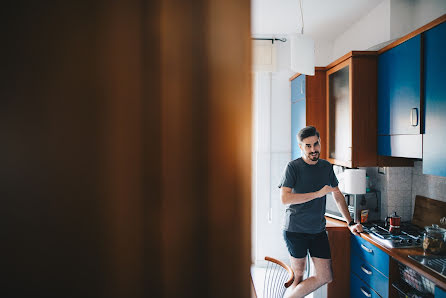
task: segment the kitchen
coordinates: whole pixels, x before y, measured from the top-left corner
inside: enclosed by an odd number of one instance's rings
[[[258,158],[256,165],[259,170],[257,183],[253,185],[258,200],[252,208],[258,222],[252,222],[256,229],[253,233],[254,248],[253,253],[254,262],[261,262],[264,255],[271,255],[283,260],[287,260],[287,252],[282,243],[280,228],[284,208],[281,204],[276,186],[284,167],[293,154],[291,131],[290,82],[294,74],[284,68],[289,62],[289,49],[284,42],[276,41],[278,71],[271,74],[257,74],[254,89],[257,95],[255,106],[259,112],[257,119],[262,119],[261,126],[264,131],[256,133]],[[395,39],[411,32],[419,28],[444,14],[444,4],[439,2],[431,3],[432,7],[413,2],[405,8],[404,1],[391,1],[377,5],[376,9],[371,9],[369,14],[358,21],[335,41],[329,54],[324,51],[328,46],[318,48],[316,41],[316,61],[319,51],[322,62],[317,66],[325,66],[352,50],[361,50],[374,49],[375,45],[385,46],[385,41]],[[381,197],[380,209],[382,221],[394,212],[401,216],[403,221],[410,221],[414,213],[415,199],[417,195],[441,201],[446,201],[445,193],[446,187],[445,178],[439,175],[432,175],[424,174],[423,169],[424,164],[420,157],[413,161],[411,166],[366,167],[372,189],[380,191]],[[386,22],[391,23],[384,34],[379,35],[380,26],[385,27]],[[264,9],[274,16],[276,11]],[[429,9],[432,9],[430,17],[426,17]],[[384,5],[392,5],[391,9],[387,10]],[[404,18],[404,9],[407,10]],[[332,59],[326,58],[331,55]]]
[[[250,0],[200,0],[191,2],[182,0],[50,1],[19,0],[2,3],[2,77],[0,118],[1,154],[2,283],[0,297],[250,297],[251,236],[251,214],[252,98]],[[417,172],[422,184],[438,183]],[[336,46],[341,55],[350,50],[341,48],[349,42],[339,42]],[[290,73],[283,77],[284,90],[288,88]],[[431,191],[429,186],[424,194],[431,198],[437,197]],[[286,116],[290,109],[284,108],[278,114]],[[279,219],[280,214],[272,213],[271,220]],[[283,100],[289,101],[289,93],[284,91]],[[381,26],[382,22],[373,22],[372,27]],[[372,38],[370,31],[364,39]]]

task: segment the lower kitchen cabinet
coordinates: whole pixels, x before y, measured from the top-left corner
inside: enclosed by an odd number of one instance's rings
[[[389,255],[380,249],[358,236],[351,235],[351,253],[357,254],[361,259],[368,263],[375,268],[385,276],[389,277]]]
[[[350,235],[350,231],[346,228],[330,227],[330,223],[328,221],[327,230],[329,240],[332,259],[333,281],[327,285],[327,298],[331,298],[348,297],[350,278],[347,270],[345,269],[349,267],[349,255],[350,247],[349,243]]]
[[[387,298],[389,294],[389,255],[360,237],[352,235],[351,238],[351,249],[350,260],[351,278],[350,285],[351,297],[382,297]]]
[[[438,298],[446,298],[446,290],[444,290],[438,287],[435,287],[435,296],[433,297]]]
[[[365,283],[360,279],[353,273],[351,273],[350,293],[350,297],[354,298],[365,297],[379,298],[380,296],[379,294],[372,289]]]
[[[357,276],[368,285],[383,297],[387,297],[387,294],[389,290],[389,279],[368,263],[363,260],[356,254],[352,252],[351,257],[351,272]]]

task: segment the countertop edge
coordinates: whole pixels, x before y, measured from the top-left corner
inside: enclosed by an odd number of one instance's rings
[[[362,238],[373,245],[379,248],[393,258],[399,262],[409,267],[433,282],[442,289],[446,289],[446,279],[437,273],[426,267],[409,258],[408,255],[424,255],[424,252],[422,248],[411,249],[397,248],[388,248],[382,245],[375,241],[366,233],[361,233],[360,236]],[[347,229],[347,223],[343,221],[331,218],[326,216],[326,229]]]
[[[408,255],[424,255],[424,252],[422,248],[411,249],[399,248],[388,248],[382,245],[375,241],[366,233],[361,233],[360,237],[382,250],[390,256],[399,262],[409,267],[433,282],[442,289],[446,289],[446,279],[437,273],[413,260],[408,257]]]

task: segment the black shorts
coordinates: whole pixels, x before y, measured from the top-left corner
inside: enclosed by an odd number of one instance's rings
[[[311,257],[314,257],[326,259],[331,259],[331,255],[330,248],[326,231],[319,233],[315,234],[299,233],[293,232],[283,231],[284,238],[289,252],[292,257],[297,258],[302,258],[306,257],[308,250]]]

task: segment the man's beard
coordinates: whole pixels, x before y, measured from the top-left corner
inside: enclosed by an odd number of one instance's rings
[[[317,161],[319,159],[320,153],[319,151],[314,151],[316,152],[312,152],[308,154],[308,158],[312,161]]]

